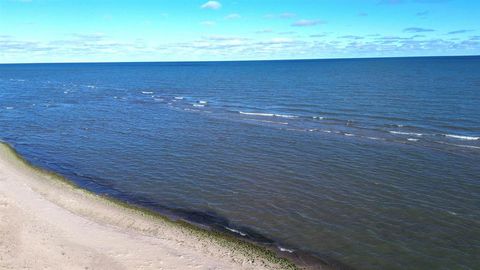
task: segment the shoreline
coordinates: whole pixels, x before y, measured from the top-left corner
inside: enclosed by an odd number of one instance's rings
[[[7,240],[0,242],[0,268],[37,267],[47,267],[76,269],[83,264],[91,264],[81,269],[115,268],[122,269],[194,269],[350,269],[334,261],[322,260],[307,254],[281,252],[255,242],[250,239],[241,239],[230,234],[180,219],[173,220],[159,213],[106,196],[99,195],[79,187],[65,177],[30,164],[10,145],[0,141],[0,213],[2,217],[0,221],[0,235]]]
[[[267,250],[242,241],[236,241],[225,236],[201,229],[180,221],[172,221],[162,216],[80,189],[66,179],[56,174],[30,165],[11,147],[0,142],[0,211],[2,218],[0,222],[2,241],[0,245],[0,268],[10,268],[29,267],[33,268],[106,269],[211,269],[300,269],[292,263],[276,256]]]

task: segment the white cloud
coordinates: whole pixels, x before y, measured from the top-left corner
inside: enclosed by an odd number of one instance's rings
[[[204,40],[217,41],[238,41],[247,40],[249,39],[241,37],[233,36],[215,35],[211,35],[203,37]]]
[[[303,20],[299,20],[293,23],[291,26],[299,27],[314,26],[316,25],[326,23],[320,20],[313,20],[301,19]]]
[[[272,59],[301,58],[344,57],[359,57],[421,55],[434,55],[439,53],[456,55],[461,54],[477,54],[480,50],[480,36],[462,38],[458,40],[434,39],[423,38],[419,39],[392,36],[371,38],[367,36],[359,40],[335,37],[331,39],[315,39],[299,37],[293,38],[282,37],[264,38],[263,36],[252,38],[237,36],[211,35],[178,43],[138,40],[123,42],[101,33],[67,34],[66,39],[49,41],[27,40],[18,39],[12,36],[0,35],[0,62],[59,62],[112,61],[169,60],[173,61],[188,60]]]
[[[225,15],[225,19],[230,20],[234,19],[238,19],[241,18],[241,15],[240,15],[236,13],[231,13],[233,14],[230,14],[226,16]]]
[[[276,38],[272,38],[270,41],[271,44],[280,44],[289,43],[293,42],[293,39],[287,38],[283,38],[280,37]]]
[[[275,14],[267,14],[263,17],[269,19],[274,19],[278,18],[283,19],[288,19],[296,17],[296,15],[295,13],[287,12],[283,12],[285,13]]]
[[[261,29],[263,30],[259,30],[255,32],[257,34],[262,34],[271,33],[275,32],[271,29]]]
[[[215,10],[220,9],[222,5],[221,4],[220,2],[216,1],[208,1],[202,5],[201,8],[204,9],[211,9]]]
[[[216,25],[216,22],[214,21],[203,21],[199,23],[202,24],[202,25],[210,27]]]

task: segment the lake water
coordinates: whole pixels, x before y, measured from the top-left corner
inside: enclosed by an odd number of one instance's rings
[[[14,145],[20,153],[36,165],[61,173],[87,189],[176,216],[265,242],[271,242],[283,249],[301,250],[338,260],[356,269],[480,269],[480,57],[443,57],[435,58],[361,59],[296,61],[236,62],[0,65],[0,138]]]

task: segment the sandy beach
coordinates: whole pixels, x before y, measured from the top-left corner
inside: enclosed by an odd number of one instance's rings
[[[151,215],[138,210],[129,208],[83,190],[66,182],[60,177],[29,165],[19,157],[13,149],[0,142],[0,269],[287,269],[295,267],[284,259],[279,259],[270,252],[246,243],[187,225]]]

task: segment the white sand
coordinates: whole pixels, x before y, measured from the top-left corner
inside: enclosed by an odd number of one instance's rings
[[[274,259],[247,244],[242,244],[198,230],[146,214],[139,211],[123,207],[117,204],[65,183],[57,177],[30,167],[15,155],[9,147],[0,142],[0,269],[229,269],[282,269],[289,266],[283,261]]]

